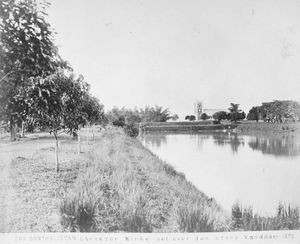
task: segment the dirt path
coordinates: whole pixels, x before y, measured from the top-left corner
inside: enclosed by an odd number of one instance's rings
[[[1,143],[0,146],[0,232],[9,232],[15,215],[18,208],[17,204],[21,204],[17,197],[14,187],[13,188],[15,179],[12,176],[11,167],[12,169],[12,162],[15,158],[20,157],[24,157],[31,158],[37,150],[39,150],[42,148],[53,146],[53,139],[50,137],[44,137],[42,138],[28,138],[23,141],[14,142],[10,143]]]

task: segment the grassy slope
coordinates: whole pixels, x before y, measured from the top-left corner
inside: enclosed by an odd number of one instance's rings
[[[169,165],[163,162],[144,147],[135,139],[129,138],[120,130],[111,128],[104,132],[97,144],[84,172],[80,173],[72,189],[68,190],[60,208],[63,218],[63,224],[67,231],[99,231],[110,232],[115,231],[144,232],[215,231],[227,230],[225,215],[216,202],[199,191],[185,179],[184,175],[177,172]]]

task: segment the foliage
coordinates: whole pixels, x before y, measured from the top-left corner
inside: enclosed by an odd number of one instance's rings
[[[254,215],[251,207],[246,208],[242,208],[237,202],[232,208],[232,218],[231,229],[233,230],[250,231],[271,230],[300,229],[299,212],[299,208],[293,208],[289,205],[287,206],[280,203],[277,209],[277,213],[275,216],[267,217],[262,217],[256,214]]]
[[[255,120],[257,121],[261,119],[262,117],[262,113],[261,115],[262,110],[261,107],[257,106],[256,107],[252,107],[249,111],[249,113],[247,115],[247,120]]]
[[[195,115],[187,115],[185,118],[185,120],[193,121],[197,120],[196,119]]]
[[[117,120],[113,121],[113,124],[114,126],[123,127],[125,126],[125,118],[122,116],[120,116]]]
[[[229,109],[227,109],[231,112],[228,113],[228,119],[230,119],[231,121],[238,122],[236,121],[241,120],[245,119],[246,116],[244,112],[240,109],[239,108],[239,104],[232,103],[229,105],[231,105]]]
[[[91,96],[88,92],[89,87],[82,77],[75,79],[73,75],[67,76],[61,71],[48,76],[44,78],[42,77],[30,78],[28,87],[26,87],[26,92],[27,96],[25,102],[28,104],[30,119],[39,125],[48,127],[53,134],[56,140],[55,154],[57,167],[56,170],[59,171],[58,153],[58,134],[60,130],[64,131],[71,134],[75,133],[80,127],[99,121],[103,116],[103,106],[99,104],[98,100]]]
[[[43,78],[39,77],[30,79],[30,84],[26,90],[28,99],[26,101],[30,108],[30,118],[36,121],[40,125],[49,127],[55,136],[59,130],[64,130],[70,133],[78,130],[80,126],[84,126],[88,123],[94,123],[103,117],[103,106],[99,104],[98,100],[90,95],[88,92],[89,87],[82,77],[75,79],[73,75],[69,76],[66,75],[61,71]]]
[[[155,105],[155,107],[151,107],[147,106],[143,109],[140,109],[139,114],[140,112],[141,116],[142,122],[164,122],[168,121],[171,117],[171,115],[169,109],[164,109],[163,107]]]
[[[11,125],[19,121],[27,119],[28,109],[27,104],[23,101],[26,96],[24,89],[28,84],[29,77],[44,77],[53,73],[59,68],[66,68],[67,64],[59,57],[56,47],[53,42],[53,31],[45,19],[46,14],[45,11],[48,6],[46,3],[38,4],[35,0],[27,1],[3,0],[0,4],[0,61],[0,103],[1,107],[0,116],[5,120],[10,121]]]
[[[210,117],[205,113],[203,113],[200,118],[202,119],[200,120],[206,120]]]
[[[179,119],[179,116],[177,114],[173,114],[171,118],[174,122],[175,121]]]
[[[249,118],[249,120],[257,120],[256,118],[258,117],[265,120],[265,121],[274,123],[291,122],[295,122],[300,120],[300,103],[290,100],[274,100],[276,101],[265,103],[264,102],[261,106],[255,107],[253,107],[249,112],[247,118]]]
[[[159,106],[151,107],[147,106],[143,109],[136,109],[138,108],[132,109],[134,110],[124,108],[124,107],[120,109],[116,107],[106,113],[106,118],[107,116],[108,120],[112,122],[118,120],[122,116],[125,120],[125,124],[129,124],[143,122],[165,122],[170,119],[172,118],[172,116],[169,111],[169,110]]]
[[[138,128],[135,124],[131,123],[132,124],[126,124],[124,128],[125,133],[131,137],[137,137],[139,133],[139,129]]]
[[[229,117],[228,116],[227,112],[223,111],[218,111],[220,112],[217,112],[212,115],[213,119],[217,121],[219,124],[221,120],[225,120]]]

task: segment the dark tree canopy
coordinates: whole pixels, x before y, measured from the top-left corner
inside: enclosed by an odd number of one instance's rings
[[[185,118],[185,120],[193,121],[197,120],[196,119],[195,115],[186,115]]]
[[[219,122],[222,120],[225,120],[229,117],[228,116],[227,112],[223,111],[219,111],[217,112],[212,115],[213,119]]]
[[[206,120],[210,117],[205,113],[201,114],[201,117],[199,117],[203,120]]]
[[[245,119],[246,115],[245,116],[245,112],[244,112],[240,109],[239,108],[239,104],[232,103],[229,105],[231,105],[229,109],[227,109],[231,112],[228,113],[228,119],[232,121],[237,122],[237,121]]]
[[[38,4],[35,0],[27,1],[23,0],[19,1],[13,0],[2,0],[0,3],[0,106],[2,109],[0,112],[0,119],[8,121],[12,124],[25,120],[27,116],[28,108],[24,101],[26,94],[24,96],[24,87],[28,86],[28,79],[31,77],[44,77],[51,74],[60,68],[68,68],[67,64],[59,57],[57,49],[53,41],[53,31],[45,18],[46,14],[45,11],[48,6],[46,3]]]
[[[250,110],[247,116],[248,121],[249,120],[257,120],[262,119],[268,122],[278,123],[285,122],[292,122],[299,121],[300,119],[300,103],[295,101],[289,100],[275,100],[271,102],[266,102],[261,105],[262,106],[252,107]]]
[[[39,124],[44,126],[48,126],[55,135],[60,129],[70,133],[76,131],[81,127],[87,124],[91,124],[101,120],[103,116],[103,107],[98,100],[90,95],[88,91],[89,87],[82,77],[75,79],[73,75],[69,76],[66,75],[62,72],[57,72],[44,78],[40,77],[32,78],[30,80],[30,85],[26,88],[28,96],[27,102],[30,108],[30,117]]]

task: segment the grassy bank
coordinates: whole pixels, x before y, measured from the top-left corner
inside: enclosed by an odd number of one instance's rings
[[[110,128],[103,133],[100,140],[96,143],[94,153],[90,157],[86,170],[80,173],[72,188],[65,192],[60,208],[64,229],[70,231],[117,232],[184,232],[221,231],[227,229],[225,214],[215,201],[202,193],[186,180],[183,174],[176,172],[173,167],[162,161],[141,145],[139,141],[128,137],[119,129]]]

